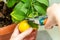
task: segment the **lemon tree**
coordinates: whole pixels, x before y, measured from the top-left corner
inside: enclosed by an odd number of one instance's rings
[[[12,22],[19,22],[19,20],[21,21],[27,18],[34,18],[39,16],[46,15],[46,10],[49,5],[49,1],[47,0],[7,0],[7,5],[9,8],[14,7],[13,11],[12,10],[11,15],[11,16],[14,21]],[[16,12],[12,13],[14,11]],[[16,18],[15,19],[15,17],[16,17]],[[22,20],[20,20],[20,19],[21,19]]]
[[[46,10],[49,5],[49,1],[47,0],[7,0],[7,4],[8,8],[14,7],[13,11],[11,13],[11,17],[13,22],[15,23],[19,23],[18,27],[19,25],[19,29],[22,33],[23,32],[29,28],[30,27],[35,28],[33,29],[38,29],[38,24],[34,23],[35,22],[28,20],[29,21],[25,21],[30,18],[34,18],[44,15],[46,15]]]

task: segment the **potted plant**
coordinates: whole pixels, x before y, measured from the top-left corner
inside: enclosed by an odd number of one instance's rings
[[[7,4],[5,3],[1,0],[0,1],[0,40],[6,40],[4,39],[8,40],[8,39],[13,31],[16,25],[14,22],[13,24],[11,18],[10,14],[13,8],[9,8],[5,5]]]
[[[5,30],[7,30],[7,29],[11,31],[10,32],[3,35],[7,35],[13,32],[12,32],[17,23],[17,24],[23,20],[29,20],[30,18],[35,18],[46,14],[46,10],[49,4],[48,0],[8,0],[5,3],[7,5],[8,9],[11,9],[12,8],[12,10],[10,10],[11,11],[9,15],[11,16],[12,23],[11,23],[12,25],[9,25],[6,27],[6,29],[5,29],[5,27],[1,27],[0,30],[3,30],[4,32],[2,32],[3,33],[5,32]],[[33,21],[30,21],[30,25],[31,25],[31,23],[35,25],[36,23],[34,24]],[[1,39],[3,36],[1,36],[1,38],[0,38],[1,40],[4,40],[4,39]],[[1,29],[4,28],[5,30]],[[15,24],[12,24],[12,23],[15,23]],[[4,37],[6,39],[5,36]],[[11,28],[9,29],[9,28]],[[10,37],[10,35],[9,36]],[[13,26],[12,26],[13,25]],[[9,26],[10,26],[10,27]],[[11,26],[12,26],[12,27]],[[9,28],[8,27],[9,27]],[[1,32],[1,31],[0,31]],[[7,36],[6,36],[7,37]],[[8,40],[8,39],[7,40]]]

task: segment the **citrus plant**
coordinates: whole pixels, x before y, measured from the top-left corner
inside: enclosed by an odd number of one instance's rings
[[[7,2],[6,3],[9,8],[14,7],[13,11],[11,13],[12,21],[16,23],[18,23],[22,21],[22,20],[26,20],[26,19],[38,17],[44,15],[46,15],[46,10],[49,5],[49,1],[47,0],[7,0]],[[38,25],[32,21],[27,22],[31,25],[30,26],[37,28]]]
[[[27,18],[32,18],[44,15],[46,15],[46,10],[49,4],[49,1],[47,0],[7,0],[7,6],[10,8],[14,6],[15,4],[15,6],[11,14],[13,22],[18,22],[23,20]]]

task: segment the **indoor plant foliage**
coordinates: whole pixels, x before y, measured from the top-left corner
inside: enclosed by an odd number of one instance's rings
[[[13,22],[12,23],[18,23],[21,22],[22,20],[28,20],[30,25],[34,27],[39,28],[37,27],[38,25],[36,23],[34,23],[34,21],[29,21],[30,18],[36,18],[36,17],[39,17],[39,16],[46,15],[46,10],[49,4],[48,0],[6,0],[5,3],[8,8],[14,8],[11,10],[10,15],[11,16],[11,19]],[[12,26],[13,28],[12,29],[15,28]],[[16,25],[15,25],[16,26]],[[11,29],[11,28],[10,28]],[[12,30],[11,30],[12,31]],[[11,33],[12,33],[12,32]]]
[[[24,20],[24,19],[34,18],[39,16],[46,15],[46,9],[47,9],[49,3],[48,0],[5,0],[4,2],[5,2],[5,5],[7,5],[8,8],[13,8],[13,10],[9,10],[13,12],[10,12],[11,18],[14,23],[18,23],[20,21]],[[3,9],[4,10],[5,8]],[[2,1],[2,0],[1,0]],[[8,10],[8,9],[7,9]],[[6,11],[6,10],[5,10]]]
[[[14,6],[14,4],[16,4],[12,12],[11,13],[12,20],[14,23],[18,23],[21,22],[22,20],[26,20],[30,18],[35,18],[35,17],[38,17],[43,15],[45,15],[46,12],[46,10],[48,6],[48,0],[9,0],[7,1],[7,6],[10,7]],[[31,25],[31,28],[33,25],[36,25],[36,29],[38,25],[32,21],[32,22],[30,21],[31,23],[29,23]],[[32,23],[33,25],[31,25]],[[17,3],[17,4],[16,3]]]
[[[11,14],[13,22],[18,22],[24,20],[24,19],[28,19],[28,18],[34,18],[39,16],[41,16],[46,14],[46,10],[48,6],[48,0],[19,0],[17,1],[17,0],[10,0],[10,1],[7,1],[7,6],[10,7],[14,6],[15,3],[17,3],[12,12]],[[14,2],[14,3],[11,3]],[[10,2],[10,3],[9,3]],[[18,2],[18,3],[17,3]]]
[[[46,10],[48,6],[48,0],[19,0],[17,1],[17,0],[14,0],[15,1],[14,4],[17,3],[15,6],[12,12],[11,13],[10,15],[11,15],[12,18],[12,20],[14,23],[18,23],[21,22],[21,21],[26,20],[28,19],[29,22],[28,22],[31,27],[36,28],[38,29],[38,24],[34,23],[34,21],[30,21],[29,19],[31,18],[35,18],[43,15],[46,15]],[[13,2],[12,5],[11,5],[12,0],[10,1],[10,3],[9,3],[9,1],[7,2],[7,5],[8,7],[12,7],[13,6]],[[10,4],[10,6],[9,5]],[[8,3],[9,3],[9,4]]]

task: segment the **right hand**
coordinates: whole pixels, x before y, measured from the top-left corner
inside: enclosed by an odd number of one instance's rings
[[[48,19],[45,25],[45,28],[49,29],[53,27],[52,26],[56,25],[56,23],[59,27],[60,30],[60,4],[53,4],[52,6],[48,7],[47,12]]]

